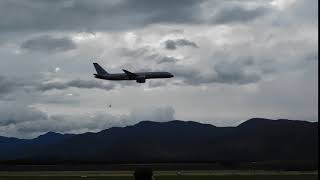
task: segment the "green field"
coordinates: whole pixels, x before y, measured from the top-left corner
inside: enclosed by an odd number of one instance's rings
[[[240,180],[294,180],[314,180],[318,179],[318,172],[275,172],[259,171],[255,172],[247,171],[184,171],[179,173],[172,171],[161,171],[159,172],[155,172],[155,179],[158,180]],[[95,172],[91,171],[84,172],[0,172],[0,180],[85,180],[83,179],[91,180],[133,180],[132,172],[128,171],[117,172],[105,171],[99,171]]]

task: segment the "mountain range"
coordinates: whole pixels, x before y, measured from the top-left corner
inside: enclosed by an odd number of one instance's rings
[[[310,163],[317,166],[318,162],[318,122],[312,122],[280,119],[274,120],[259,118],[253,118],[235,127],[217,127],[212,125],[189,121],[175,121],[161,122],[143,121],[135,125],[124,127],[114,127],[95,133],[73,134],[63,134],[50,132],[33,139],[23,139],[4,137],[0,137],[0,162],[52,162],[56,163],[63,162],[121,163],[203,163],[226,162],[249,162],[253,163],[262,162],[299,162],[303,166]]]

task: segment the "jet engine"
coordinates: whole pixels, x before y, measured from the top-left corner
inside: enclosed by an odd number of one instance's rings
[[[139,83],[145,83],[146,82],[146,78],[143,76],[139,76],[136,78],[136,82]]]

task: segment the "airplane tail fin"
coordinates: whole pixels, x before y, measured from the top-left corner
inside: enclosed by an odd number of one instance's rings
[[[96,71],[99,75],[101,75],[110,74],[102,68],[98,63],[93,63],[94,67],[95,67]]]

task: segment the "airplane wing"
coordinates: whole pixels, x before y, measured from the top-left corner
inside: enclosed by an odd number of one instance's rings
[[[125,73],[129,76],[132,77],[137,77],[138,75],[127,70],[123,69],[122,69],[124,72]]]

